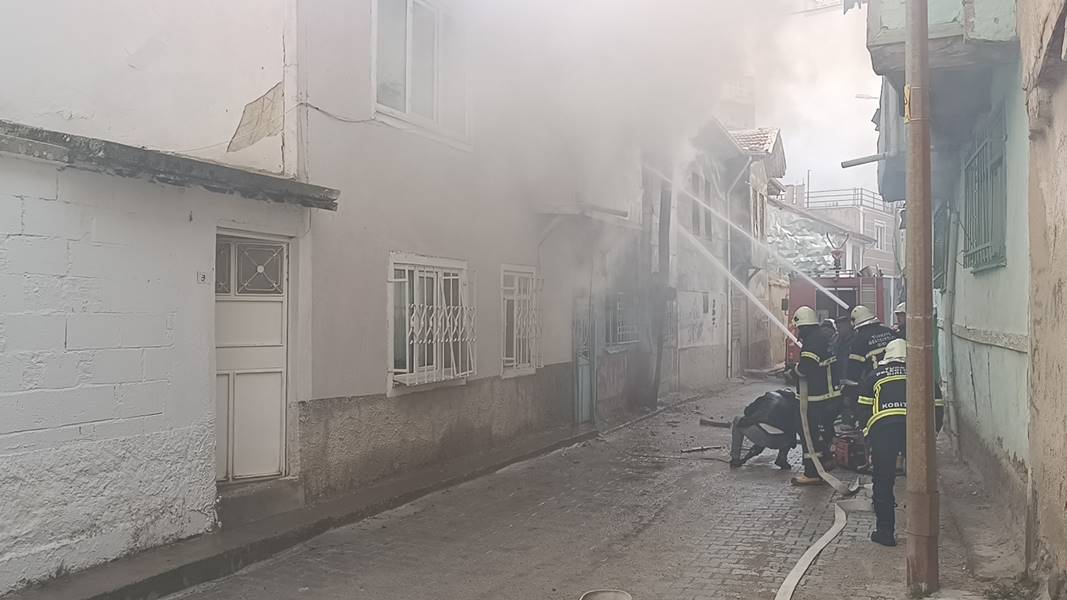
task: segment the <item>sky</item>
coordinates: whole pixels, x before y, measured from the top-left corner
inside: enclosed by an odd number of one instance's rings
[[[799,183],[805,180],[810,168],[812,187],[817,190],[862,187],[877,191],[877,164],[845,169],[840,168],[841,161],[876,153],[877,133],[871,120],[878,106],[877,100],[855,98],[859,95],[879,96],[881,81],[873,72],[865,43],[866,8],[843,14],[840,9],[811,14],[793,15],[782,23],[776,33],[778,50],[775,54],[782,70],[778,73],[765,74],[757,110],[757,125],[781,128],[789,167],[784,183]]]

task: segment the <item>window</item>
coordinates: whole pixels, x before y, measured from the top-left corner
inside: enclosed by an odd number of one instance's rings
[[[618,345],[638,342],[636,322],[636,308],[634,295],[623,292],[609,293],[606,298],[606,341],[608,345]]]
[[[504,267],[502,274],[502,313],[503,317],[502,336],[502,356],[504,373],[532,371],[540,366],[540,349],[541,317],[539,308],[539,297],[540,285],[534,269],[522,267]]]
[[[217,295],[258,296],[284,296],[285,278],[285,244],[256,241],[243,241],[238,239],[220,238],[216,244],[215,289]]]
[[[752,232],[754,237],[759,240],[763,240],[765,236],[764,226],[765,227],[764,219],[765,212],[764,208],[765,200],[763,195],[755,190],[751,191],[751,212]]]
[[[710,294],[707,292],[702,292],[703,310],[703,314],[709,314],[710,310]]]
[[[379,112],[414,122],[462,138],[466,138],[466,73],[460,35],[453,18],[436,4],[426,0],[377,0],[376,92]]]
[[[711,211],[705,209],[704,214],[704,235],[709,239],[713,239],[713,224],[712,220],[713,216]],[[712,189],[711,181],[705,180],[703,199],[705,203],[711,205]]]
[[[884,224],[880,223],[876,223],[874,226],[874,230],[876,242],[876,248],[879,250],[884,251],[888,249],[886,237],[886,228]]]
[[[701,235],[703,209],[697,199],[701,196],[704,186],[702,176],[696,173],[692,173],[690,185],[692,197],[690,198],[691,202],[691,225],[690,229],[693,234],[697,236]]]
[[[391,333],[393,382],[403,385],[418,385],[467,377],[475,373],[476,311],[470,299],[467,268],[464,262],[406,255],[394,254],[391,269],[390,291],[392,308]]]
[[[1006,265],[1006,227],[1007,209],[1005,163],[1006,130],[1003,109],[999,108],[991,114],[989,119],[977,128],[970,157],[966,164],[964,172],[964,212],[962,216],[964,239],[964,266],[976,270],[982,270]]]

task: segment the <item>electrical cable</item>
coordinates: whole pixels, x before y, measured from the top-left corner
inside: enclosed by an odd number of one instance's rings
[[[268,128],[272,129],[283,124],[285,117],[289,115],[293,110],[303,106],[316,111],[330,118],[343,123],[356,124],[374,122],[377,120],[373,118],[359,119],[336,114],[326,109],[307,101],[300,101],[291,107],[276,118],[268,121]],[[232,135],[229,139],[215,143],[197,147],[174,150],[170,151],[175,153],[184,154],[206,150],[229,145],[232,141]]]

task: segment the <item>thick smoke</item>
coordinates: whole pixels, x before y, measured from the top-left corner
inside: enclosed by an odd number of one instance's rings
[[[523,176],[540,179],[547,175],[606,178],[618,173],[619,161],[637,162],[637,149],[660,156],[679,156],[685,152],[691,137],[713,116],[724,89],[739,79],[750,77],[774,63],[776,23],[780,23],[790,2],[781,0],[470,0],[464,5],[469,21],[472,90],[477,103],[473,110],[475,130],[488,135],[501,150],[493,155],[520,161]],[[524,140],[521,150],[508,146],[509,140]]]

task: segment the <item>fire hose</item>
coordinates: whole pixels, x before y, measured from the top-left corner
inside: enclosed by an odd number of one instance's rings
[[[791,570],[776,593],[775,600],[791,600],[802,578],[818,556],[841,532],[847,523],[847,514],[840,502],[835,502],[835,522],[819,539],[808,548]],[[813,443],[808,416],[809,401],[807,380],[801,376],[799,380],[801,422],[805,445],[805,459],[809,455],[821,479],[830,485],[844,498],[852,497],[861,489],[858,480],[851,488],[825,470]]]

